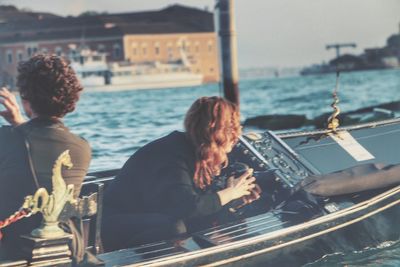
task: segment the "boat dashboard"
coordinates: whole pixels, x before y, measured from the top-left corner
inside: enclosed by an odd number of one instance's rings
[[[396,165],[400,164],[400,123],[389,123],[380,125],[372,125],[361,128],[345,129],[333,134],[327,131],[321,131],[315,134],[299,133],[286,134],[279,136],[272,131],[268,131],[258,134],[249,134],[242,137],[229,156],[230,166],[241,166],[237,163],[243,163],[254,169],[255,176],[258,182],[262,184],[267,193],[273,193],[278,202],[299,188],[299,183],[311,175],[322,176],[358,166],[373,164],[379,164],[383,166]]]

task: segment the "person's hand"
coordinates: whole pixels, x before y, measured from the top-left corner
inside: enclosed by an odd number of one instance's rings
[[[255,184],[255,187],[251,190],[250,195],[249,195],[242,197],[243,201],[245,205],[249,204],[256,200],[260,198],[262,191],[259,185],[257,184]]]
[[[231,193],[232,200],[245,196],[249,195],[251,194],[251,190],[256,186],[254,182],[256,181],[255,177],[252,177],[253,169],[250,168],[240,176],[237,178],[232,177],[228,178],[227,185],[227,189],[230,189]]]
[[[255,183],[255,187],[251,190],[250,195],[243,196],[241,199],[242,199],[242,203],[239,205],[238,206],[229,208],[230,211],[233,212],[237,212],[237,210],[247,205],[260,198],[262,191],[259,185]]]
[[[10,92],[9,90],[4,87],[0,89],[0,104],[6,109],[2,111],[0,111],[0,116],[1,116],[13,126],[17,126],[25,122],[25,120],[22,115],[18,104],[15,95]]]
[[[252,177],[253,169],[249,169],[239,177],[237,178],[231,177],[228,179],[227,186],[226,188],[218,192],[217,192],[219,196],[221,201],[221,205],[224,205],[231,201],[242,197],[251,195],[251,191],[256,187],[255,181],[255,177]]]

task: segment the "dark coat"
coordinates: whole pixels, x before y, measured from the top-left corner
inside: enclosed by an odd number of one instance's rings
[[[193,180],[195,165],[195,151],[193,146],[184,133],[175,131],[170,134],[146,145],[129,158],[116,178],[106,190],[104,200],[104,212],[106,216],[114,214],[139,213],[159,213],[167,215],[177,219],[185,219],[210,215],[218,212],[221,208],[221,204],[218,196],[216,192],[210,192],[201,190],[195,187]]]
[[[3,220],[12,214],[20,208],[24,200],[25,196],[33,194],[37,189],[32,174],[28,160],[28,155],[23,136],[25,136],[30,146],[31,156],[40,187],[45,187],[50,194],[52,190],[52,185],[51,181],[53,165],[60,154],[69,148],[73,165],[72,169],[64,169],[63,174],[66,184],[75,184],[75,196],[79,195],[80,189],[84,178],[88,169],[91,157],[91,150],[89,144],[83,139],[73,134],[59,121],[42,118],[36,118],[15,128],[8,126],[4,126],[0,128],[0,220]],[[9,244],[19,246],[15,243],[18,239],[19,235],[28,233],[39,225],[41,218],[40,214],[22,220],[4,229],[4,238],[0,241],[3,246]]]

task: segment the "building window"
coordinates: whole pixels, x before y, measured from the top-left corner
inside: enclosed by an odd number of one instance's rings
[[[195,52],[198,53],[199,53],[200,49],[199,51],[199,46],[197,44],[195,47]]]
[[[147,43],[142,43],[141,46],[141,51],[142,55],[146,55],[147,53]]]
[[[173,56],[173,48],[172,47],[168,47],[167,49],[168,57],[169,60],[172,60]]]
[[[114,59],[117,59],[121,57],[121,48],[119,44],[115,44],[113,48],[114,48],[113,51],[113,55]]]
[[[210,68],[210,72],[214,72],[214,68]]]
[[[119,58],[121,53],[120,48],[119,47],[115,47],[114,50],[114,56],[115,58]]]
[[[160,43],[159,42],[155,42],[154,45],[154,51],[155,55],[160,55]]]
[[[178,41],[176,44],[176,49],[178,56],[180,52],[184,49],[183,46],[182,42]]]
[[[213,51],[213,43],[214,42],[210,41],[208,43],[208,51],[211,52]]]
[[[100,43],[97,47],[98,52],[103,53],[105,52],[105,45],[101,44]]]
[[[55,48],[55,52],[57,56],[61,56],[62,54],[62,48],[58,46],[58,47]]]
[[[46,54],[48,54],[48,49],[46,48],[42,48],[41,51],[41,53]]]
[[[184,41],[182,41],[182,46],[181,46],[183,51],[186,51],[187,49],[187,43]]]
[[[138,44],[137,42],[133,42],[131,45],[132,51],[132,55],[134,56],[138,55]]]
[[[17,54],[17,59],[18,61],[22,61],[23,59],[23,52],[22,51],[18,51]]]
[[[8,64],[12,64],[13,62],[13,55],[11,51],[7,52],[7,62]]]
[[[34,55],[34,54],[38,52],[38,51],[37,47],[32,46],[28,46],[30,47],[27,47],[27,53],[28,57],[30,57]]]

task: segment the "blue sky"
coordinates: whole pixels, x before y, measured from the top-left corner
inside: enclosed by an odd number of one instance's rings
[[[344,42],[355,42],[359,46],[355,49],[346,49],[342,52],[360,53],[366,48],[384,46],[387,37],[391,34],[399,32],[400,14],[400,0],[235,0],[236,10],[239,63],[240,67],[275,66],[281,67],[290,66],[302,66],[329,60],[335,55],[333,50],[325,51],[325,45],[329,43]],[[28,8],[35,11],[46,11],[62,15],[76,15],[87,10],[100,11],[106,11],[110,13],[157,9],[176,3],[213,10],[216,1],[210,0],[105,0],[0,0],[0,4],[13,4],[20,8]]]

